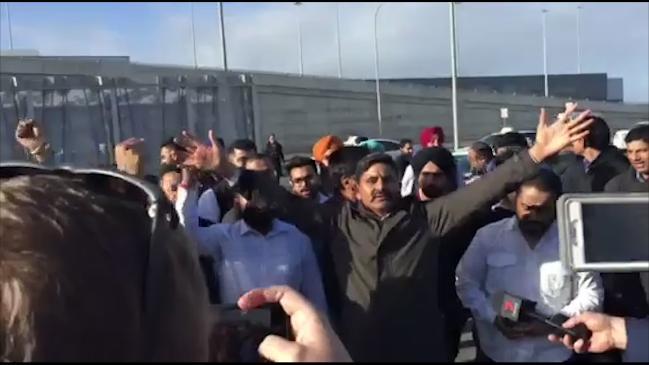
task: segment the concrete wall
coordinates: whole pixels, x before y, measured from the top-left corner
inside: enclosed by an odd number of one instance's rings
[[[225,72],[213,69],[194,69],[186,67],[134,64],[123,58],[93,59],[62,57],[0,57],[0,72],[3,84],[0,96],[3,107],[0,123],[1,139],[0,158],[7,158],[7,145],[12,143],[10,132],[17,116],[11,94],[13,88],[8,81],[12,76],[41,79],[31,85],[19,84],[23,113],[34,112],[34,106],[30,110],[28,99],[40,96],[43,80],[49,75],[58,75],[69,82],[80,77],[90,80],[76,89],[103,90],[106,104],[111,101],[110,96],[115,89],[119,124],[125,126],[124,135],[138,132],[131,124],[148,126],[142,133],[156,135],[176,131],[184,125],[194,126],[201,135],[208,128],[215,128],[226,141],[243,137],[253,138],[261,148],[270,133],[276,133],[287,153],[308,152],[316,139],[325,134],[377,137],[379,133],[374,82],[369,81],[238,71]],[[453,142],[450,89],[418,85],[397,85],[384,82],[381,86],[382,97],[383,137],[396,139],[407,137],[417,140],[421,128],[438,124],[446,130],[448,142]],[[566,100],[542,97],[459,91],[459,139],[466,144],[501,127],[500,108],[509,107],[508,124],[519,129],[534,129],[538,120],[539,109],[546,106],[552,114],[561,111]],[[587,101],[578,101],[581,106],[590,108],[604,116],[613,129],[627,128],[637,121],[649,119],[649,106]],[[124,83],[122,95],[116,87],[98,87],[94,78],[98,75]],[[158,103],[154,108],[128,106],[124,96],[139,94],[144,103]],[[164,108],[160,109],[161,91],[165,88],[170,91]],[[93,113],[79,114],[79,118],[96,119],[102,114]],[[104,110],[104,115],[109,117],[112,110]],[[63,83],[58,89],[71,89]],[[166,124],[160,131],[156,124]]]
[[[378,122],[376,106],[375,84],[370,82],[307,77],[300,78],[277,75],[252,74],[252,83],[258,106],[256,117],[258,124],[256,131],[257,137],[262,139],[270,133],[276,133],[288,152],[307,152],[317,138],[325,134],[378,136]],[[445,129],[449,143],[453,140],[450,89],[419,86],[408,87],[386,83],[381,85],[382,95],[383,137],[396,139],[407,137],[417,140],[421,129],[426,126],[439,125]],[[540,107],[546,107],[553,114],[562,111],[565,100],[549,98],[460,91],[458,100],[459,114],[459,139],[466,144],[486,134],[499,130],[501,126],[500,108],[505,107],[509,109],[508,124],[518,129],[536,129]],[[580,105],[603,115],[613,129],[627,128],[638,121],[649,119],[649,106],[587,101],[578,101]]]

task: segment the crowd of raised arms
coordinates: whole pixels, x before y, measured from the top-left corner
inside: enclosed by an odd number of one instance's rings
[[[602,117],[568,102],[564,111],[553,117],[541,109],[534,142],[516,131],[500,134],[495,142],[477,141],[468,147],[469,177],[460,172],[453,153],[445,148],[444,130],[436,125],[422,130],[418,144],[402,138],[398,155],[386,154],[380,142],[368,140],[350,145],[334,134],[317,139],[310,153],[286,158],[278,137],[271,135],[263,149],[247,138],[224,143],[213,130],[207,136],[173,135],[161,145],[159,175],[146,174],[146,140],[133,137],[115,146],[113,170],[53,167],[53,149],[39,120],[18,120],[15,137],[32,163],[3,163],[0,169],[0,358],[4,361],[220,361],[243,359],[297,362],[366,361],[453,362],[458,354],[461,336],[470,318],[478,362],[596,362],[649,361],[649,308],[647,292],[639,273],[571,272],[561,261],[555,202],[563,193],[649,192],[649,124],[630,126],[624,151],[611,145],[611,129]],[[251,349],[233,344],[242,337],[222,326],[215,308],[234,305],[244,312],[277,302],[289,318],[292,336],[267,335]],[[584,325],[593,333],[588,341],[560,335],[540,322],[516,322],[502,316],[492,303],[502,291],[536,302],[536,310],[549,318],[563,314],[566,328]]]

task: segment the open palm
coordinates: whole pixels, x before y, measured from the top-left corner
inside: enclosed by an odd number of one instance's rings
[[[565,112],[561,114],[555,122],[550,124],[546,110],[542,108],[540,113],[536,136],[536,145],[541,149],[544,157],[548,157],[557,153],[574,142],[588,135],[589,131],[587,129],[593,121],[590,110],[583,111],[576,119],[570,119],[570,117],[578,105],[569,103],[566,106]]]
[[[199,170],[215,170],[219,168],[221,162],[222,152],[220,146],[216,141],[216,137],[211,129],[209,133],[210,146],[203,144],[195,137],[184,131],[182,132],[182,136],[174,140],[188,152],[181,154],[182,165],[189,167]]]

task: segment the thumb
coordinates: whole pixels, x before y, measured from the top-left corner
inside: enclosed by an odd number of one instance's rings
[[[299,356],[301,349],[300,345],[275,335],[269,335],[260,343],[258,350],[263,357],[274,362],[295,362],[300,361]]]
[[[540,114],[539,117],[539,121],[538,126],[541,128],[548,126],[547,113],[545,109],[546,108],[541,108]]]

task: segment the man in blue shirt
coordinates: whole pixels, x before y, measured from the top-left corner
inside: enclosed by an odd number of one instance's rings
[[[294,226],[277,219],[272,197],[274,184],[273,179],[263,173],[244,170],[239,177],[235,202],[242,209],[242,217],[233,224],[217,224],[207,227],[199,227],[196,209],[197,190],[186,172],[178,191],[178,201],[176,205],[182,223],[191,237],[198,244],[199,252],[214,257],[214,267],[219,285],[220,303],[236,303],[241,296],[251,289],[276,285],[288,285],[303,294],[319,310],[326,314],[327,308],[319,267],[310,240]]]

